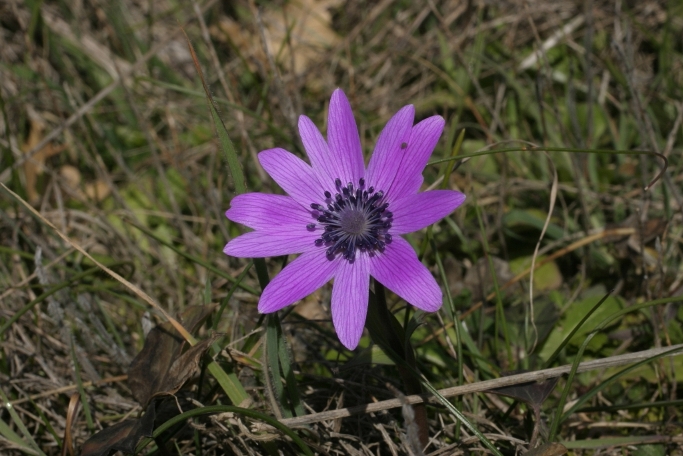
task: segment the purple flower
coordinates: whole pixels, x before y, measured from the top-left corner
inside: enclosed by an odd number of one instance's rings
[[[362,334],[367,313],[370,276],[416,307],[431,312],[438,310],[442,303],[442,292],[430,272],[419,260],[411,245],[400,236],[426,227],[446,216],[463,203],[465,195],[457,191],[437,190],[418,193],[423,180],[422,172],[444,128],[444,120],[439,116],[430,117],[413,126],[414,106],[405,106],[391,118],[381,133],[367,169],[364,164],[359,135],[350,105],[342,90],[337,89],[332,96],[329,108],[327,143],[311,120],[303,114],[299,119],[299,131],[311,165],[280,147],[259,152],[260,164],[289,196],[255,193],[235,196],[226,215],[230,220],[255,229],[230,241],[223,250],[228,255],[239,257],[264,257],[298,254],[264,289],[257,309],[262,313],[274,312],[307,296],[334,278],[331,306],[333,324],[342,344],[350,350],[356,347]]]

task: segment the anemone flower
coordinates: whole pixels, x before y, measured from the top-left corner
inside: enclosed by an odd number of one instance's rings
[[[258,158],[264,169],[289,196],[258,193],[249,193],[236,196],[226,214],[227,218],[255,230],[231,239],[224,249],[225,254],[237,257],[267,257],[298,254],[264,289],[258,305],[259,313],[271,313],[304,298],[334,278],[331,301],[332,320],[341,343],[352,351],[357,345],[363,332],[368,306],[370,276],[415,307],[430,312],[438,310],[442,303],[442,292],[431,273],[419,260],[412,246],[400,236],[426,227],[446,216],[463,203],[466,195],[452,190],[419,191],[423,181],[422,172],[444,128],[444,119],[436,115],[413,125],[415,111],[412,105],[405,106],[392,117],[381,132],[366,169],[358,131],[349,102],[342,90],[338,89],[332,95],[329,108],[327,142],[308,116],[299,116],[298,129],[311,165],[280,147],[259,152]]]

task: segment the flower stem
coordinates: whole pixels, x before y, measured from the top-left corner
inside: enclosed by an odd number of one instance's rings
[[[415,374],[417,367],[414,351],[409,339],[405,337],[404,331],[397,319],[389,310],[386,303],[386,296],[384,286],[375,280],[375,288],[376,302],[379,319],[383,323],[384,339],[390,347],[408,366],[395,363],[407,395],[422,394],[422,389],[420,380]],[[412,404],[414,415],[414,424],[417,425],[419,441],[421,448],[425,448],[429,440],[429,428],[425,403]],[[406,421],[406,427],[411,424]]]

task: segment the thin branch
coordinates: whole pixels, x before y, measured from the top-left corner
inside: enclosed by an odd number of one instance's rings
[[[312,423],[342,418],[360,414],[372,413],[399,407],[405,404],[413,404],[430,401],[431,394],[410,395],[400,399],[393,399],[341,409],[312,414],[306,416],[284,419],[279,421],[289,427],[308,425]],[[539,381],[557,377],[570,372],[572,365],[568,364],[563,366],[487,380],[465,385],[447,388],[439,390],[440,394],[447,398],[461,395],[482,392],[501,387]],[[577,373],[610,368],[642,361],[669,351],[673,352],[670,356],[679,355],[683,349],[683,344],[659,348],[583,362],[578,365]]]

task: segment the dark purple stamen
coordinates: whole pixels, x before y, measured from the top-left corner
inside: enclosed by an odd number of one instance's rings
[[[327,201],[327,207],[317,203],[313,203],[309,206],[314,210],[313,214],[323,229],[321,236],[314,241],[317,247],[326,246],[326,255],[332,260],[338,253],[350,262],[354,261],[357,249],[363,252],[384,251],[386,244],[390,243],[393,237],[387,232],[391,228],[393,214],[386,210],[390,203],[383,202],[384,194],[383,190],[375,193],[374,187],[365,188],[365,179],[360,178],[356,189],[351,181],[344,187],[340,178],[336,178],[335,183],[336,192],[333,198],[331,192],[325,190],[324,195]],[[316,229],[316,224],[308,224],[307,228],[311,230]]]

